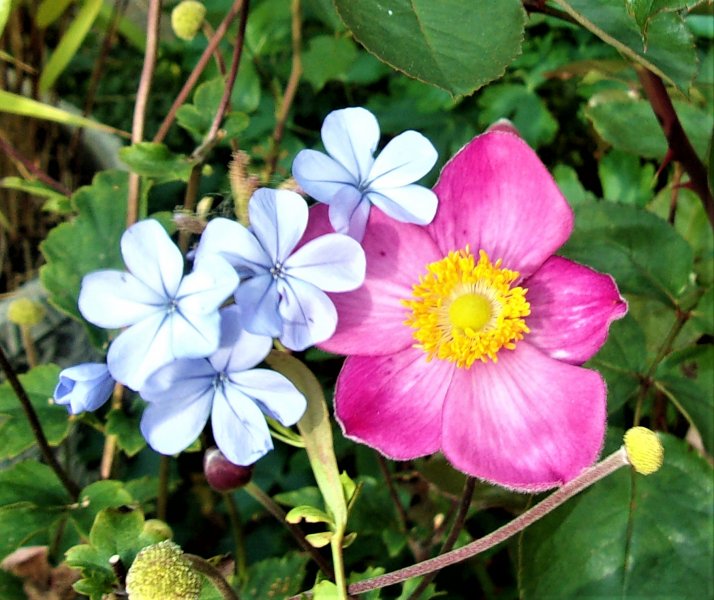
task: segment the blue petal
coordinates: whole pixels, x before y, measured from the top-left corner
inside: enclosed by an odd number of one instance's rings
[[[230,462],[239,465],[251,465],[273,448],[271,437],[264,416],[256,404],[231,383],[227,382],[223,387],[217,389],[213,405],[211,420],[214,437],[216,444]]]
[[[247,371],[229,374],[230,379],[242,393],[256,401],[263,412],[286,426],[294,425],[304,414],[306,407],[306,399],[287,378],[277,372],[265,369],[252,369]]]
[[[434,147],[426,137],[416,131],[407,131],[393,138],[376,158],[368,177],[368,185],[374,189],[401,187],[417,181],[431,170],[439,156]]]
[[[371,205],[367,197],[363,196],[357,189],[345,186],[340,191],[333,202],[329,207],[328,214],[330,222],[336,232],[345,234],[359,242],[363,239],[370,211]]]
[[[313,285],[288,276],[285,280],[279,282],[279,289],[281,296],[279,308],[283,323],[283,330],[280,340],[287,348],[297,351],[303,350],[310,346],[326,340],[334,333],[337,321],[336,309],[327,295],[322,291]]]
[[[271,258],[265,251],[256,237],[249,230],[239,223],[223,218],[217,218],[210,221],[203,233],[195,253],[194,260],[197,267],[207,255],[219,255],[228,261],[238,272],[241,277],[250,275],[265,270],[269,270],[273,265]]]
[[[292,166],[292,174],[304,192],[320,202],[330,204],[342,186],[349,185],[357,188],[360,183],[356,176],[349,172],[337,161],[323,153],[312,150],[301,150],[296,157]]]
[[[104,404],[111,396],[114,386],[114,382],[105,363],[83,363],[63,370],[59,375],[59,381],[54,392],[55,404],[66,405],[70,414],[76,414],[86,411],[94,411]]]
[[[261,188],[254,193],[250,200],[249,207],[249,215],[252,231],[270,257],[273,264],[278,263],[282,264],[296,246],[306,229],[308,220],[308,207],[304,199],[296,193],[285,190],[273,190],[265,188]]]
[[[221,346],[209,359],[216,371],[225,372],[239,372],[253,367],[263,360],[271,350],[273,340],[271,336],[253,334],[243,329],[243,319],[240,308],[236,305],[232,305],[221,310]]]
[[[367,193],[367,198],[387,215],[401,222],[423,225],[430,224],[436,213],[438,205],[438,199],[434,191],[419,185],[413,184],[398,188],[371,190]]]
[[[378,122],[372,113],[360,107],[332,111],[325,119],[321,131],[322,141],[328,153],[341,164],[360,182],[365,181],[374,161],[373,155],[379,141],[380,133]]]
[[[245,329],[255,334],[277,337],[282,333],[282,322],[278,310],[278,306],[280,298],[274,278],[269,274],[264,274],[245,281],[240,284],[234,295],[236,304],[240,307]]]

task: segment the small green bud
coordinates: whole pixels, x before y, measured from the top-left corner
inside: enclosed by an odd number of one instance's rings
[[[45,314],[45,309],[41,303],[29,298],[18,298],[10,303],[8,307],[7,316],[9,320],[17,325],[33,326],[41,322]]]
[[[198,32],[202,25],[206,13],[206,9],[202,3],[196,0],[183,0],[172,10],[171,17],[171,22],[172,28],[176,36],[186,41],[191,41]]]
[[[163,521],[158,519],[149,519],[144,522],[143,533],[144,535],[151,539],[164,541],[173,537],[173,533],[171,527]]]
[[[167,540],[142,549],[138,554],[128,572],[126,580],[126,589],[129,600],[197,600],[200,594],[202,583],[200,575],[196,573],[178,545],[171,541]]]

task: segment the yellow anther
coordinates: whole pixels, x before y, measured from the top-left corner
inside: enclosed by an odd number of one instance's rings
[[[168,540],[147,547],[140,551],[128,572],[126,580],[126,588],[129,600],[197,600],[200,594],[202,583],[201,577],[196,573],[178,545]]]
[[[652,431],[644,427],[637,426],[630,429],[625,433],[624,439],[624,443],[629,462],[637,472],[644,475],[648,475],[657,471],[663,465],[664,451],[663,446],[657,435]]]

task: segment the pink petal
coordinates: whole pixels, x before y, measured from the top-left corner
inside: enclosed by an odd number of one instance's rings
[[[581,364],[593,356],[605,342],[611,321],[624,317],[627,311],[627,303],[620,295],[617,287],[611,276],[599,273],[587,267],[560,257],[550,257],[541,268],[522,284],[528,289],[527,299],[531,305],[531,314],[527,319],[527,324],[531,330],[527,340],[553,358],[575,364]]]
[[[533,272],[567,240],[572,229],[573,221],[572,211],[550,175],[533,150],[517,136],[498,130],[476,137],[453,157],[444,168],[434,189],[439,199],[439,209],[429,229],[443,254],[469,245],[475,254],[481,249],[485,250],[493,261],[502,258],[504,268],[519,271],[524,278]]]
[[[470,369],[456,369],[444,402],[442,440],[442,451],[456,468],[476,477],[519,491],[539,491],[566,483],[594,461],[602,448],[606,413],[606,385],[597,372],[554,360],[526,342],[520,342],[514,351],[500,351],[497,363],[477,363]]]
[[[388,354],[410,347],[414,342],[412,329],[403,324],[408,313],[400,301],[411,298],[413,285],[418,282],[419,275],[424,274],[426,265],[441,258],[436,247],[423,228],[414,225],[398,223],[387,217],[380,210],[372,210],[363,244],[367,263],[365,283],[353,292],[329,294],[337,310],[338,320],[335,334],[319,346],[328,351],[343,354],[377,355]],[[328,230],[327,206],[313,206],[307,234],[303,241]]]
[[[430,454],[438,450],[441,436],[440,425],[443,399],[455,368],[453,363],[437,360],[426,362],[425,353],[413,347],[391,355],[374,357],[355,356],[347,357],[337,382],[335,400],[336,416],[346,436],[376,449],[389,458],[400,460],[406,460]]]

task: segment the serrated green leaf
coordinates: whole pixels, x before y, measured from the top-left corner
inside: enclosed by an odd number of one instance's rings
[[[311,83],[316,92],[320,91],[329,80],[345,80],[348,72],[358,55],[357,48],[351,39],[342,37],[338,38],[327,35],[319,35],[310,39],[308,46],[302,57],[303,69],[303,77]]]
[[[661,12],[649,21],[647,39],[643,40],[642,33],[635,21],[628,14],[623,0],[600,0],[596,3],[589,0],[553,0],[579,23],[606,43],[614,47],[628,58],[670,81],[686,94],[697,72],[697,58],[692,35],[680,15],[673,12]]]
[[[41,365],[18,377],[25,389],[40,421],[49,445],[58,446],[66,437],[70,428],[70,422],[65,408],[50,402],[57,384],[60,370],[56,365]],[[36,444],[36,440],[21,404],[7,381],[0,386],[0,436],[2,440],[0,447],[0,460],[14,457]]]
[[[50,540],[50,529],[63,515],[71,500],[66,491],[50,467],[35,461],[24,461],[0,472],[0,539],[0,560],[21,546],[31,541],[40,544],[47,544]]]
[[[507,65],[520,53],[525,21],[523,8],[519,0],[482,0],[476,3],[469,0],[444,0],[437,2],[430,0],[334,0],[340,16],[359,42],[384,62],[409,76],[446,90],[453,95],[469,94],[503,74]]]
[[[645,372],[647,356],[644,333],[636,320],[629,314],[623,318],[611,324],[607,341],[600,351],[588,364],[599,371],[606,378],[608,391],[608,412],[612,413],[619,409],[638,390],[640,381],[639,376]]]
[[[117,436],[117,442],[121,450],[125,452],[127,456],[131,457],[135,455],[146,446],[146,442],[141,433],[139,426],[140,418],[137,416],[128,415],[124,410],[112,410],[107,417],[106,430],[106,434]]]
[[[667,435],[661,435],[665,450],[664,466],[657,472],[647,477],[632,474],[631,470],[623,469],[609,476],[524,531],[521,547],[520,591],[525,600],[547,598],[556,600],[588,597],[629,599],[658,597],[679,598],[711,598],[714,594],[714,517],[711,499],[714,489],[711,466],[682,441]]]
[[[660,125],[652,110],[651,104],[644,100],[634,100],[626,94],[607,92],[591,97],[585,112],[600,136],[617,149],[648,158],[662,160],[665,156],[668,146]],[[705,158],[711,129],[714,124],[714,116],[708,111],[686,102],[675,101],[674,105],[685,132],[699,156]]]
[[[39,78],[39,87],[41,91],[48,91],[54,84],[76,53],[97,17],[102,6],[102,0],[84,0],[84,3],[74,18],[47,62]]]
[[[73,221],[61,224],[53,229],[40,247],[47,264],[40,269],[40,279],[49,293],[50,302],[57,308],[86,325],[96,344],[101,344],[106,338],[106,332],[88,325],[79,312],[77,305],[81,282],[84,275],[97,269],[123,269],[119,242],[126,223],[126,199],[128,192],[128,173],[121,171],[107,171],[97,174],[90,186],[85,186],[73,193],[72,200],[79,214]]]
[[[188,181],[193,164],[185,155],[181,155],[171,152],[165,144],[152,142],[140,142],[123,148],[119,152],[120,159],[129,166],[131,170],[143,176],[154,178],[159,182],[163,182],[177,180]]]
[[[89,536],[96,516],[102,510],[108,508],[116,508],[134,503],[134,497],[124,488],[124,484],[118,481],[104,480],[95,482],[83,489],[76,505],[69,513],[75,527],[80,535],[85,538]]]
[[[693,265],[692,250],[685,240],[664,221],[647,211],[634,207],[605,202],[580,204],[575,207],[576,221],[574,233],[563,249],[565,255],[603,272],[612,274],[622,291],[647,296],[673,306],[687,284]],[[666,248],[667,260],[662,260],[662,248]]]
[[[286,598],[299,592],[305,575],[305,569],[308,557],[292,553],[280,558],[270,558],[250,565],[248,572],[248,578],[242,586],[240,592],[240,599],[245,600],[261,600]]]

